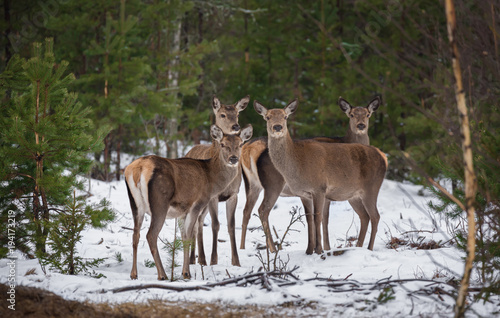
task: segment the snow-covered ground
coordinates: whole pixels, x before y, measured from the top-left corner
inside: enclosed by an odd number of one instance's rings
[[[18,285],[33,286],[47,289],[68,299],[83,300],[98,302],[142,302],[151,299],[206,302],[221,301],[233,304],[255,304],[273,306],[291,302],[315,305],[303,307],[304,315],[335,316],[342,312],[342,317],[409,317],[418,316],[433,317],[452,316],[454,299],[446,294],[426,294],[418,291],[425,287],[429,291],[428,283],[415,281],[402,284],[384,293],[394,298],[384,302],[380,289],[343,292],[334,292],[327,287],[325,281],[307,279],[316,277],[353,280],[362,283],[374,283],[382,279],[433,279],[446,281],[454,277],[460,279],[463,272],[463,253],[448,243],[443,248],[431,250],[419,250],[406,247],[391,249],[386,246],[392,237],[403,238],[416,242],[420,240],[426,241],[446,242],[451,239],[446,221],[430,212],[427,203],[431,198],[428,193],[420,193],[422,187],[385,180],[381,189],[378,203],[381,219],[373,252],[368,250],[369,232],[363,248],[348,248],[344,254],[337,256],[306,255],[307,229],[297,222],[285,240],[286,244],[280,254],[281,259],[288,262],[287,269],[299,266],[294,274],[302,280],[294,285],[282,287],[273,284],[271,292],[256,285],[241,287],[231,285],[215,288],[209,291],[191,291],[179,292],[157,289],[113,293],[108,290],[124,286],[154,283],[179,286],[199,285],[257,271],[261,266],[257,253],[257,246],[266,244],[258,217],[253,214],[248,228],[258,228],[247,232],[246,250],[238,250],[241,267],[232,266],[230,246],[225,217],[225,204],[219,204],[219,215],[221,226],[219,236],[218,265],[210,266],[191,265],[190,270],[193,278],[189,281],[157,281],[156,268],[146,267],[145,260],[152,261],[152,256],[145,238],[149,225],[150,217],[146,216],[139,245],[138,264],[139,279],[133,282],[129,276],[132,265],[132,217],[124,181],[107,183],[92,180],[90,201],[97,202],[103,198],[110,200],[116,213],[116,220],[102,229],[87,229],[78,250],[81,256],[89,258],[106,258],[105,263],[95,270],[106,277],[98,279],[83,275],[69,276],[49,271],[44,275],[37,260],[28,260],[19,255],[16,271]],[[358,235],[359,219],[347,202],[332,203],[329,228],[332,247],[345,246],[347,238]],[[270,224],[276,227],[278,235],[282,236],[290,220],[289,211],[295,206],[302,207],[298,198],[280,198],[270,216]],[[493,299],[493,303],[474,303],[469,314],[490,317],[494,311],[498,311],[499,299]],[[236,215],[236,235],[238,247],[240,242],[242,213],[245,202],[245,192],[242,184]],[[210,217],[207,216],[204,234],[206,256],[210,259],[212,237],[210,227]],[[159,238],[172,241],[174,234],[174,220],[166,220]],[[8,260],[2,259],[0,263],[0,282],[7,282]],[[167,266],[167,252],[162,249],[163,264]],[[178,279],[181,275],[181,267],[177,267],[174,272]],[[177,255],[178,264],[182,264],[182,252]],[[441,288],[448,291],[453,290],[444,283]],[[24,274],[35,268],[35,274]],[[255,214],[263,194],[254,209]],[[170,276],[170,268],[165,271]],[[117,255],[121,255],[121,263]]]

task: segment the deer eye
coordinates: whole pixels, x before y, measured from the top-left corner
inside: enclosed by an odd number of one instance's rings
[[[271,118],[268,116],[266,116],[266,120],[269,120]]]
[[[225,144],[224,143],[220,143],[221,147],[225,147]]]
[[[284,119],[287,120],[288,116],[285,116]]]
[[[225,118],[227,116],[225,114],[221,114],[220,116],[221,118]]]
[[[355,116],[352,114],[349,116],[352,118]]]
[[[367,114],[368,119],[370,116],[370,114]]]

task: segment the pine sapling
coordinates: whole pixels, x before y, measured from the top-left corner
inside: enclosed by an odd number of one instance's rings
[[[183,243],[181,239],[177,236],[178,224],[177,219],[175,219],[174,239],[172,241],[166,240],[161,242],[165,243],[163,248],[167,251],[167,254],[170,262],[171,276],[171,281],[174,281],[174,269],[180,265],[176,263],[176,258],[177,254],[183,247]]]
[[[50,230],[48,244],[50,250],[44,255],[40,255],[40,263],[43,268],[48,265],[51,269],[55,269],[64,274],[76,275],[82,272],[91,276],[100,277],[103,275],[97,275],[94,271],[90,272],[90,269],[98,266],[104,262],[104,258],[86,259],[78,255],[77,244],[81,242],[82,236],[82,232],[88,224],[94,227],[102,227],[106,223],[114,218],[114,214],[108,207],[109,203],[104,200],[98,205],[87,206],[83,199],[77,197],[75,192],[71,201],[69,201],[63,210],[57,210],[58,214],[54,216],[49,226]]]

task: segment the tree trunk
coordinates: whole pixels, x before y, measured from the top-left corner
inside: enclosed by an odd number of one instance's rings
[[[34,220],[36,229],[35,248],[37,253],[45,254],[46,251],[45,244],[48,233],[47,227],[47,223],[49,220],[49,216],[47,203],[44,192],[40,184],[43,177],[43,154],[36,152],[34,159],[36,163],[35,178],[35,182],[33,194],[33,206]],[[40,108],[41,82],[37,79],[35,106],[35,141],[36,145],[39,145],[41,139],[43,142],[43,137],[38,132],[39,119],[45,117],[46,107],[46,100],[44,101],[44,108],[42,114]]]
[[[108,134],[104,139],[104,162],[103,169],[104,177],[104,181],[108,181],[109,172],[110,164],[110,135],[112,134]]]
[[[453,0],[445,0],[445,6],[448,34],[452,56],[452,64],[454,76],[456,81],[455,90],[458,111],[460,115],[462,147],[463,152],[465,181],[465,206],[467,214],[468,226],[467,248],[464,273],[460,284],[455,306],[454,311],[456,317],[464,317],[466,306],[466,300],[475,253],[475,230],[476,226],[475,219],[475,210],[476,178],[473,165],[473,158],[468,113],[462,79],[458,47],[455,39],[456,27],[456,20],[454,4]]]
[[[121,170],[121,166],[120,168],[121,163],[121,159],[120,155],[121,151],[121,142],[123,130],[123,124],[120,124],[118,129],[118,133],[116,143],[116,150],[117,154],[116,163],[116,169],[115,174],[116,180],[120,181]]]
[[[10,11],[10,0],[4,0],[4,19],[6,26],[5,32],[4,33],[6,46],[5,44],[5,64],[6,66],[12,56],[12,45],[10,42],[9,36],[10,36],[12,28],[11,18]]]
[[[179,114],[177,110],[179,110],[177,92],[170,93],[175,95],[174,100],[176,104],[174,108],[175,110],[167,120],[167,133],[166,137],[167,147],[167,158],[178,158],[177,136],[178,132],[178,118]],[[178,87],[179,72],[177,68],[179,62],[177,57],[173,59],[168,71],[168,80],[167,87],[171,87],[175,88]],[[180,45],[182,25],[182,21],[180,19],[174,31],[174,35],[172,48],[172,52],[179,53],[180,49]]]
[[[201,66],[202,71],[198,78],[200,80],[200,84],[198,87],[198,97],[199,101],[197,107],[196,106],[197,113],[201,111],[202,104],[204,100],[204,81],[203,81],[205,69],[205,63],[203,59],[199,62],[200,68]],[[198,39],[197,44],[201,44],[203,40],[203,12],[201,8],[199,8],[198,11]]]

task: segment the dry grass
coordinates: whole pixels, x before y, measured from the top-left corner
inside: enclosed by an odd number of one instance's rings
[[[386,243],[387,248],[392,249],[396,249],[400,247],[406,247],[415,248],[421,250],[421,249],[425,250],[438,249],[443,247],[443,243],[442,245],[441,242],[437,242],[433,240],[428,241],[424,242],[420,240],[416,242],[411,242],[411,241],[395,237],[391,237],[390,241]]]

